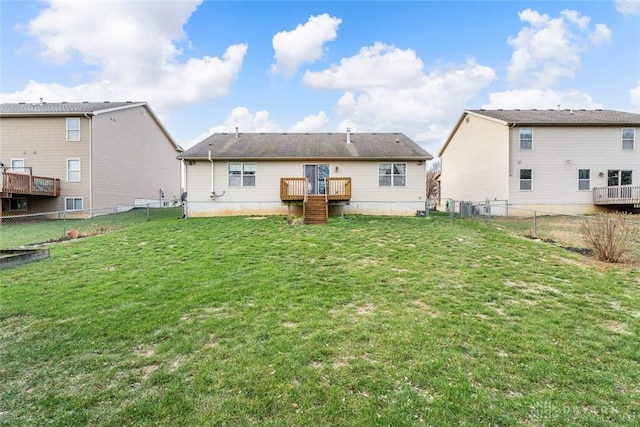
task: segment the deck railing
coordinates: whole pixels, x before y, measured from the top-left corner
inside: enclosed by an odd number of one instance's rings
[[[304,201],[308,191],[307,180],[303,177],[282,177],[280,183],[280,197],[282,201]],[[351,199],[351,178],[347,177],[331,177],[326,179],[325,192],[325,196],[328,201],[346,201]]]
[[[345,201],[351,199],[352,190],[350,177],[330,177],[326,179],[326,190],[327,198],[329,201],[334,200],[340,200]]]
[[[7,193],[25,195],[30,195],[51,196],[56,197],[60,195],[60,180],[56,178],[51,178],[18,173],[2,172],[2,186],[0,192]]]
[[[640,185],[624,185],[620,186],[616,186],[593,188],[593,203],[596,205],[625,204],[631,204],[636,205],[640,204]]]

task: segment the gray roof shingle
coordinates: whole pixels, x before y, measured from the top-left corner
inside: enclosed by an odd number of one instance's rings
[[[500,120],[510,124],[525,125],[559,125],[564,126],[568,125],[589,126],[617,126],[628,125],[633,126],[640,125],[640,114],[611,110],[598,109],[594,110],[577,109],[543,110],[479,110],[465,110],[469,112]]]
[[[122,102],[113,102],[105,101],[103,102],[72,102],[50,103],[46,102],[38,103],[6,103],[0,104],[0,116],[9,116],[14,115],[18,116],[29,115],[47,115],[70,114],[82,114],[99,112],[99,111],[122,107],[142,105],[147,104],[144,102],[134,102],[130,101]]]
[[[208,159],[210,150],[212,159],[383,159],[428,160],[433,157],[417,144],[402,133],[350,133],[350,139],[351,143],[347,143],[347,133],[248,133],[227,133],[211,135],[196,145],[186,150],[177,158],[184,159]]]

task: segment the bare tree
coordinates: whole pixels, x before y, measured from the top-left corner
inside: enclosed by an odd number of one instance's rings
[[[441,164],[439,159],[436,158],[427,165],[426,177],[427,199],[432,201],[432,205],[439,200],[439,188],[437,179],[441,172]]]

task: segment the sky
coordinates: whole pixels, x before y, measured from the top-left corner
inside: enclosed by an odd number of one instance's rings
[[[640,0],[560,1],[274,1],[162,0],[56,0],[34,1],[0,0],[0,102],[19,102],[146,101],[178,144],[186,149],[215,132],[245,132],[347,132],[402,132],[435,156],[465,109],[556,109],[609,109],[640,112]]]

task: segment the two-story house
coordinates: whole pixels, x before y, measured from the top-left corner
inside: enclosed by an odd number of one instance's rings
[[[180,194],[180,164],[175,157],[183,150],[172,138],[151,108],[146,102],[105,102],[53,103],[42,102],[0,104],[0,155],[2,215],[14,215],[66,211],[77,216],[89,216],[107,213],[102,209],[123,205],[130,206],[150,202],[160,202],[164,195],[167,199]]]
[[[480,204],[486,202],[505,203],[512,207],[508,214],[519,213],[526,215],[534,211],[553,213],[578,214],[594,213],[610,207],[628,210],[640,207],[640,149],[637,138],[640,121],[640,114],[610,110],[559,110],[465,110],[439,152],[442,170],[440,177],[441,202],[462,200]],[[500,214],[500,209],[493,209],[491,213]]]

